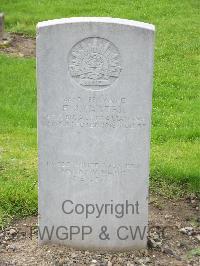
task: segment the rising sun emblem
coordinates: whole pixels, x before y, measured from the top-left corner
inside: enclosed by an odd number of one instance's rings
[[[102,38],[92,37],[90,38],[84,39],[73,46],[69,54],[69,71],[71,76],[76,83],[87,89],[96,90],[102,90],[110,85],[118,78],[121,71],[121,62],[120,55],[119,51],[115,45],[109,41]]]

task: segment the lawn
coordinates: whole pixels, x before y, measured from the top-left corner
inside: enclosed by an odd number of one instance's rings
[[[200,54],[199,38],[200,34],[200,0],[185,0],[167,1],[163,0],[149,1],[141,1],[117,0],[69,1],[59,0],[55,1],[11,0],[0,0],[0,11],[4,11],[6,15],[6,31],[21,32],[34,37],[36,22],[54,18],[78,16],[108,16],[132,19],[153,23],[156,27],[156,40],[154,81],[151,159],[151,188],[156,191],[163,187],[166,194],[172,194],[176,191],[185,193],[200,192],[200,144],[199,140],[200,130],[199,116],[200,96],[199,86],[200,82],[199,68]],[[9,57],[1,53],[0,58],[0,184],[0,225],[13,216],[21,217],[37,213],[37,150],[36,119],[36,93],[35,70],[35,59]],[[173,193],[169,192],[173,186]]]

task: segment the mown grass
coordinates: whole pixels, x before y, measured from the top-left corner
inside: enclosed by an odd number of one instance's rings
[[[38,21],[46,20],[64,17],[83,16],[105,16],[118,17],[139,20],[154,23],[160,31],[158,32],[169,30],[172,34],[176,32],[177,27],[186,33],[191,35],[193,34],[186,31],[188,27],[192,26],[194,30],[198,24],[199,0],[178,0],[174,1],[170,0],[156,0],[152,1],[146,0],[141,1],[139,0],[81,0],[25,0],[1,0],[0,11],[4,12],[6,16],[6,26],[7,30],[17,32],[24,32],[28,34],[35,34],[35,26]],[[188,25],[188,23],[193,23],[196,25]],[[165,44],[167,43],[168,37],[166,38]]]
[[[166,195],[171,191],[165,187],[173,185],[178,192],[184,187],[184,192],[200,192],[200,144],[199,140],[200,130],[199,116],[200,102],[200,92],[199,88],[200,80],[199,70],[200,52],[199,42],[200,28],[199,8],[200,4],[199,0],[180,0],[172,1],[168,0],[142,1],[113,1],[94,1],[67,1],[61,0],[55,1],[45,0],[35,1],[29,0],[25,1],[21,0],[1,0],[0,9],[6,13],[6,30],[21,32],[31,35],[35,35],[35,24],[39,21],[55,18],[77,16],[109,16],[126,18],[150,22],[156,25],[156,38],[153,107],[151,158],[151,185],[154,190],[158,190],[157,186],[164,186]],[[36,134],[36,96],[35,73],[35,59],[16,58],[0,55],[0,62],[0,188],[0,225],[6,217],[15,216],[26,216],[37,212],[37,157]]]
[[[15,216],[21,217],[37,213],[37,158],[36,135],[36,97],[35,74],[35,59],[28,59],[10,58],[6,56],[0,56],[0,79],[1,83],[0,92],[1,97],[0,98],[0,225],[5,223],[10,217]]]

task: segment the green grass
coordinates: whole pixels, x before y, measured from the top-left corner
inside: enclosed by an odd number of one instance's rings
[[[77,16],[108,16],[134,19],[152,23],[156,25],[156,38],[154,84],[153,105],[153,118],[151,154],[151,185],[155,191],[164,186],[166,194],[170,193],[169,186],[174,186],[176,191],[196,192],[200,192],[200,144],[199,140],[200,130],[199,113],[200,107],[200,92],[199,88],[200,80],[199,70],[200,52],[199,44],[200,28],[200,0],[178,0],[174,1],[166,0],[143,1],[115,0],[105,1],[101,0],[85,1],[69,1],[59,0],[55,1],[13,0],[0,0],[0,9],[6,13],[6,30],[21,32],[31,35],[35,35],[35,25],[39,21],[55,18]],[[7,217],[19,215],[19,217],[37,213],[37,157],[36,134],[36,106],[35,59],[16,58],[0,55],[0,169],[0,225]]]
[[[105,16],[118,17],[139,20],[153,23],[157,26],[158,34],[167,30],[173,39],[174,33],[178,35],[181,31],[185,37],[194,36],[194,32],[198,26],[198,10],[200,5],[199,0],[178,0],[174,1],[170,0],[152,0],[154,1],[146,0],[108,0],[55,0],[57,1],[49,0],[0,0],[0,11],[4,12],[6,16],[6,28],[8,31],[23,32],[30,34],[35,34],[35,25],[40,21],[64,17],[83,16]],[[169,40],[167,36],[162,46],[165,46]],[[193,26],[193,32],[187,32],[187,29]],[[175,44],[180,48],[179,43]],[[187,25],[191,23],[195,25]],[[175,30],[179,29],[178,32]]]
[[[198,256],[200,257],[200,248],[197,248],[190,250],[187,254],[186,258],[192,259],[190,258]]]
[[[1,97],[0,100],[0,225],[4,223],[12,216],[25,216],[37,213],[37,158],[36,135],[36,97],[35,74],[35,59],[26,59],[10,58],[6,56],[0,56],[0,79],[1,83],[0,92]]]

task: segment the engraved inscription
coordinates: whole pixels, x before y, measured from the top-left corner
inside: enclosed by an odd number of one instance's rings
[[[118,78],[121,71],[121,63],[120,54],[116,46],[108,40],[101,38],[93,37],[89,37],[91,38],[84,39],[73,46],[69,54],[69,71],[72,78],[77,83],[83,87],[90,90],[103,90],[109,86]]]
[[[119,177],[120,179],[132,173],[138,168],[140,167],[140,165],[135,163],[129,162],[125,163],[121,162],[104,162],[88,161],[90,162],[76,160],[78,161],[65,161],[51,162],[47,162],[47,165],[52,167],[55,168],[67,178],[69,178],[73,180],[73,181],[84,182],[103,182],[110,178],[114,177],[117,178]]]
[[[44,126],[51,127],[56,127],[77,128],[111,128],[125,128],[127,129],[142,128],[146,126],[146,122],[145,118],[141,117],[135,117],[131,118],[126,116],[125,114],[124,116],[118,115],[93,115],[87,116],[85,113],[84,115],[78,114],[61,114],[59,115],[47,115],[44,117],[42,122]]]
[[[89,96],[84,98],[79,96],[75,97],[67,97],[65,98],[59,114],[48,114],[43,117],[42,123],[48,127],[84,128],[124,128],[128,129],[141,128],[145,127],[147,123],[145,117],[138,115],[130,115],[127,111],[128,99],[124,97],[118,98],[114,97],[108,97],[105,95],[100,95],[96,96]]]

